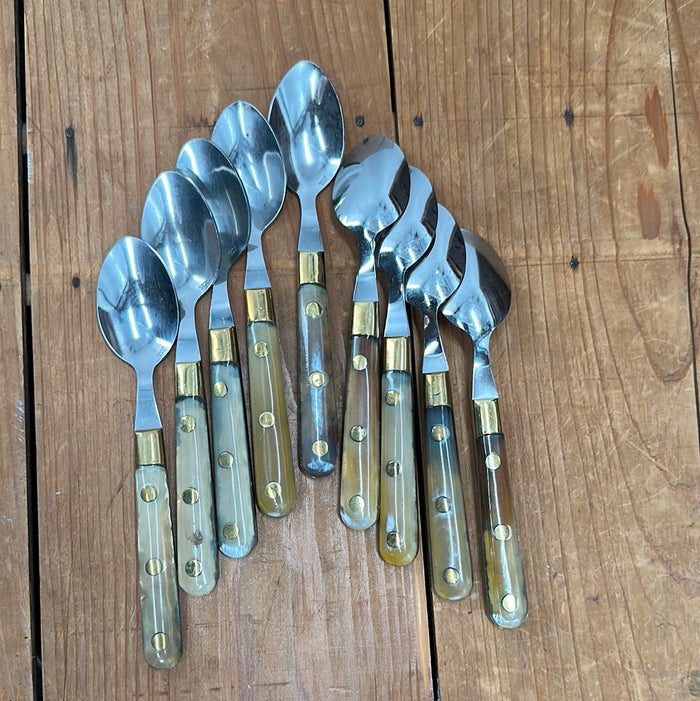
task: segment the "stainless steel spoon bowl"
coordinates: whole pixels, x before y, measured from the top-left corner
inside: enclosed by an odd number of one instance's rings
[[[214,478],[218,543],[220,551],[228,557],[240,558],[248,554],[256,543],[255,512],[252,491],[245,404],[238,358],[238,348],[228,290],[228,273],[231,266],[246,249],[250,233],[250,212],[246,194],[238,176],[224,153],[211,141],[199,138],[188,141],[181,150],[176,163],[177,169],[193,179],[203,195],[211,211],[218,233],[221,255],[217,276],[212,288],[209,320],[210,393],[212,428],[212,445],[214,453]]]
[[[335,468],[338,457],[338,436],[335,387],[331,365],[331,344],[329,324],[329,309],[321,234],[316,209],[316,197],[331,181],[339,168],[344,148],[344,126],[339,99],[327,75],[315,64],[309,61],[299,61],[285,74],[274,93],[269,112],[269,120],[279,142],[285,165],[288,187],[298,195],[301,211],[298,250],[299,285],[298,296],[298,340],[299,464],[306,473],[314,477],[330,474]]]
[[[283,158],[275,135],[267,121],[256,108],[245,102],[237,102],[228,106],[219,117],[213,129],[212,139],[228,157],[242,182],[248,198],[251,214],[251,232],[247,250],[244,288],[247,312],[247,341],[251,412],[251,428],[256,498],[261,511],[267,515],[279,517],[288,514],[295,505],[295,477],[282,372],[282,357],[272,301],[272,293],[262,250],[262,233],[273,221],[282,207],[286,191],[286,175]]]
[[[511,292],[507,274],[502,262],[490,244],[473,232],[462,229],[466,252],[465,273],[461,284],[441,309],[445,317],[472,338],[474,353],[472,393],[476,446],[476,472],[480,495],[487,605],[492,619],[501,628],[516,628],[526,619],[528,611],[526,588],[513,499],[507,465],[506,453],[497,393],[489,358],[489,340],[494,329],[503,321],[510,307]]]
[[[378,266],[384,273],[388,282],[388,306],[384,335],[384,364],[381,382],[381,412],[380,465],[385,466],[380,472],[380,494],[378,544],[380,554],[387,563],[403,566],[411,562],[418,552],[418,522],[413,405],[413,388],[411,331],[407,313],[404,293],[406,272],[426,252],[434,237],[437,220],[437,202],[430,182],[424,174],[410,165],[410,197],[404,213],[383,238],[378,253]]]
[[[218,578],[218,565],[213,493],[206,407],[200,354],[195,325],[195,304],[216,279],[220,256],[217,231],[212,215],[196,185],[182,173],[168,171],[159,175],[149,191],[144,206],[141,225],[141,235],[159,254],[172,278],[180,301],[181,318],[175,356],[176,390],[175,410],[176,448],[178,582],[187,593],[199,596],[211,592]]]
[[[434,243],[428,253],[409,273],[406,291],[407,301],[418,309],[423,318],[424,348],[422,368],[424,388],[423,470],[428,536],[433,587],[439,597],[450,600],[464,599],[472,589],[472,571],[464,500],[449,384],[448,367],[438,325],[438,313],[441,306],[457,287],[464,271],[465,255],[464,241],[451,214],[443,206],[438,206],[438,218]]]
[[[376,522],[378,511],[379,473],[379,365],[378,295],[375,271],[375,238],[398,220],[408,203],[410,183],[409,169],[402,152],[394,142],[384,136],[373,136],[363,141],[347,155],[336,178],[333,189],[333,203],[338,220],[357,237],[359,248],[359,266],[353,297],[352,326],[348,357],[341,466],[340,515],[346,525],[355,529],[366,529]]]
[[[153,369],[170,350],[176,338],[178,326],[178,304],[175,291],[166,269],[156,253],[142,240],[132,237],[124,237],[115,244],[106,256],[97,279],[96,296],[97,322],[106,343],[117,356],[134,368],[137,379],[136,411],[135,416],[136,465],[135,476],[142,636],[144,657],[149,665],[157,669],[169,669],[177,664],[182,654],[181,628],[172,533],[161,424],[153,388]],[[155,562],[160,563],[156,572],[151,565]]]

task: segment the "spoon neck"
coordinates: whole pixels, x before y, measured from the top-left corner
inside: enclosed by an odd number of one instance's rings
[[[135,419],[135,431],[141,431],[154,429],[162,427],[156,403],[153,385],[153,370],[137,373],[137,385]]]
[[[189,362],[196,362],[201,360],[201,356],[198,343],[196,331],[194,309],[182,313],[176,346],[175,363]]]
[[[441,372],[446,372],[449,370],[439,330],[438,317],[438,312],[437,308],[430,307],[423,315],[424,353],[422,369],[423,374],[429,374]]]
[[[321,237],[320,228],[316,207],[316,203],[315,196],[301,192],[299,193],[300,211],[300,229],[298,247],[298,251],[311,252],[323,251],[323,245]]]
[[[492,370],[490,363],[489,348],[490,332],[477,338],[474,342],[474,353],[473,372],[472,395],[473,399],[496,399],[498,395]]]

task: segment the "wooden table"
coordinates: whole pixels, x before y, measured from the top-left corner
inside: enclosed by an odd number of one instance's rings
[[[700,696],[700,571],[698,406],[700,170],[700,3],[696,1],[513,3],[283,0],[254,3],[209,0],[57,2],[26,0],[0,4],[2,179],[0,249],[2,543],[0,677],[6,698],[89,699],[161,698],[226,699],[428,698],[461,699],[689,698]],[[350,532],[337,517],[338,476],[314,482],[298,474],[296,510],[282,521],[258,516],[259,544],[245,561],[222,560],[219,586],[206,599],[181,598],[186,654],[173,672],[153,672],[141,660],[136,564],[132,429],[134,386],[132,372],[103,345],[94,319],[95,281],[103,256],[118,236],[138,233],[143,198],[158,172],[172,167],[183,141],[208,134],[226,104],[244,98],[266,112],[276,81],[300,58],[312,58],[328,72],[342,97],[348,148],[374,132],[396,137],[411,162],[430,175],[439,199],[461,223],[486,237],[500,253],[512,278],[514,307],[492,344],[512,469],[530,603],[530,619],[517,631],[498,630],[484,614],[482,565],[471,467],[473,439],[469,413],[470,346],[454,328],[445,328],[475,570],[474,592],[459,604],[431,597],[422,552],[408,568],[394,569],[378,558],[375,532]],[[282,338],[287,399],[295,418],[295,318],[297,202],[292,196],[265,238]],[[342,387],[356,245],[331,215],[329,191],[320,202],[332,303],[336,379]],[[168,461],[173,462],[171,357],[156,373],[166,431]],[[229,277],[236,318],[244,320],[241,259]]]

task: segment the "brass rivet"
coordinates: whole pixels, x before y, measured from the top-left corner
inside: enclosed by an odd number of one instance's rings
[[[164,633],[160,632],[153,635],[151,639],[151,644],[154,649],[158,651],[163,651],[167,646],[168,640],[168,636]]]
[[[507,594],[502,598],[501,603],[502,608],[507,612],[512,613],[516,611],[518,605],[518,601],[516,596],[512,594]]]
[[[434,441],[439,442],[443,441],[447,436],[447,430],[445,426],[441,425],[436,425],[431,428],[431,437]]]
[[[230,540],[234,540],[238,537],[239,533],[239,527],[235,523],[229,522],[224,525],[223,530],[223,535],[225,539]]]
[[[367,365],[367,359],[363,354],[359,354],[352,357],[352,362],[353,368],[357,371],[361,371],[366,369]]]
[[[385,403],[390,406],[396,406],[399,402],[400,396],[398,392],[394,390],[391,390],[386,393],[385,398]]]
[[[323,372],[317,371],[313,371],[309,376],[309,381],[311,385],[318,388],[324,386],[326,383],[326,378]]]
[[[188,488],[183,491],[182,496],[183,502],[189,505],[195,504],[199,500],[199,496],[197,488]]]
[[[228,392],[227,386],[224,382],[218,381],[213,384],[213,393],[215,397],[220,398],[224,397]]]
[[[400,548],[401,544],[401,539],[400,534],[396,531],[392,531],[387,534],[386,539],[386,543],[388,547],[392,549],[396,549]]]
[[[399,462],[394,460],[389,460],[386,465],[385,470],[387,475],[391,477],[397,477],[401,472],[401,466]]]
[[[443,572],[443,578],[446,583],[453,585],[460,581],[460,575],[457,569],[451,567],[447,567]]]
[[[320,305],[316,302],[311,302],[306,305],[305,310],[306,316],[312,318],[316,318],[320,316],[322,309]]]
[[[222,451],[217,458],[217,462],[220,467],[225,468],[231,468],[234,463],[234,458],[231,453],[226,451]]]
[[[267,428],[273,426],[275,422],[275,418],[273,414],[269,411],[265,411],[260,414],[259,418],[259,422],[262,427]]]
[[[499,455],[495,453],[489,453],[486,457],[485,461],[487,468],[491,470],[495,470],[499,468],[501,461]]]
[[[186,415],[181,418],[179,425],[180,431],[188,433],[193,431],[196,425],[194,417]]]
[[[147,573],[152,576],[160,574],[163,568],[163,563],[157,558],[152,558],[147,561],[145,565],[145,569]]]
[[[365,500],[361,495],[356,495],[351,497],[348,503],[349,508],[351,512],[356,514],[360,513],[364,510],[365,506]]]
[[[151,485],[146,485],[141,489],[140,494],[141,499],[145,502],[150,502],[154,501],[157,497],[157,491],[155,487]]]
[[[256,356],[261,357],[266,357],[269,351],[268,344],[263,341],[259,341],[254,346],[254,352]]]
[[[504,541],[508,540],[511,536],[511,529],[509,525],[505,524],[498,524],[493,530],[494,537],[500,541]]]
[[[267,483],[264,490],[267,497],[272,500],[277,500],[280,496],[282,491],[280,483],[275,481],[272,481]]]
[[[367,434],[366,429],[360,425],[356,425],[351,428],[350,433],[351,438],[356,442],[360,442],[364,440]]]
[[[195,559],[189,559],[185,565],[185,571],[188,576],[193,578],[199,576],[202,571],[202,566],[201,562]]]
[[[437,511],[441,513],[448,513],[451,509],[451,503],[450,499],[444,496],[442,496],[437,498],[435,503]]]
[[[328,443],[323,440],[316,440],[312,445],[312,450],[313,454],[319,457],[327,454],[329,449]]]

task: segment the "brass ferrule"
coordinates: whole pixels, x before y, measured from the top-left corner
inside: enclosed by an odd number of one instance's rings
[[[400,371],[411,372],[411,360],[409,343],[409,339],[405,337],[389,337],[384,339],[384,362],[386,371]]]
[[[498,400],[494,399],[489,399],[485,400],[473,400],[475,420],[475,429],[476,437],[479,438],[485,435],[497,434],[502,433],[500,414],[498,406]]]
[[[238,362],[238,358],[237,345],[235,339],[233,327],[227,327],[225,328],[217,328],[209,330],[210,351],[210,362]]]
[[[274,322],[274,316],[271,291],[268,287],[258,289],[249,289],[245,290],[245,297],[247,313],[247,318],[249,322],[262,321],[270,321]]]
[[[425,401],[426,407],[451,406],[450,390],[449,389],[448,376],[446,372],[440,372],[438,373],[429,373],[424,376],[425,384]]]
[[[379,334],[379,327],[377,311],[377,302],[353,302],[352,321],[351,333],[353,336],[360,335],[377,337]]]
[[[202,369],[200,362],[182,362],[175,365],[176,373],[176,397],[193,397],[204,398]]]
[[[150,465],[164,465],[165,463],[163,438],[161,429],[151,429],[153,430],[135,431],[135,454],[137,466]]]
[[[313,283],[320,284],[325,284],[325,277],[324,256],[323,252],[313,252],[301,251],[298,253],[299,273],[299,284]]]

